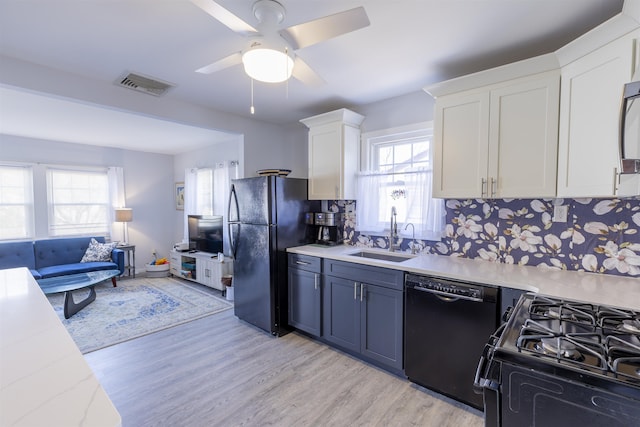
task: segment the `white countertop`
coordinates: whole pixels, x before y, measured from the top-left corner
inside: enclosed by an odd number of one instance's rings
[[[89,367],[81,353],[36,282],[26,268],[0,270],[0,426],[54,426],[121,426],[121,417]]]
[[[418,255],[408,260],[401,262],[386,261],[352,256],[348,254],[363,250],[373,252],[389,253],[388,251],[344,245],[331,247],[319,245],[306,245],[287,249],[288,252],[331,259],[394,269],[415,273],[473,282],[501,287],[515,288],[561,298],[572,299],[591,303],[608,305],[636,310],[640,310],[640,278],[570,271],[564,271],[528,266],[520,266],[501,263],[496,263],[478,259],[468,259],[436,255]]]

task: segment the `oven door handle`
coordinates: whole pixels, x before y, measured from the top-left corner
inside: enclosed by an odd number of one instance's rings
[[[506,326],[506,323],[499,327],[493,335],[489,338],[489,342],[485,346],[477,367],[474,379],[473,387],[476,394],[483,394],[484,389],[489,389],[499,391],[500,384],[499,382],[499,378],[489,378],[493,361],[492,357],[495,346]]]

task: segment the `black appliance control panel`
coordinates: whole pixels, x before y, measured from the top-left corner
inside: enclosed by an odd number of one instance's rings
[[[482,301],[484,297],[484,286],[454,281],[452,280],[412,274],[405,275],[405,286],[414,289],[451,297],[457,297],[474,300]]]

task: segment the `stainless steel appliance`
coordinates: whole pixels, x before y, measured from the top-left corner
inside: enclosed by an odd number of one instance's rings
[[[497,327],[498,309],[498,289],[477,284],[412,274],[406,274],[405,279],[405,375],[413,382],[458,400],[476,408],[482,408],[483,404],[482,396],[474,392],[474,376],[479,358],[488,339]]]
[[[315,213],[307,213],[307,222],[316,226],[316,243],[333,246],[342,243],[344,239],[344,213],[322,212]]]
[[[287,264],[286,248],[313,242],[305,221],[305,212],[317,207],[318,202],[307,201],[307,180],[272,176],[261,177],[232,180],[228,213],[231,250],[234,257],[234,273],[233,277],[234,297],[234,312],[236,316],[276,336],[282,335],[288,332],[287,321]]]
[[[489,340],[479,364],[475,382],[478,387],[484,390],[486,426],[598,426],[607,427],[640,426],[640,312],[531,294],[521,296],[507,323]]]

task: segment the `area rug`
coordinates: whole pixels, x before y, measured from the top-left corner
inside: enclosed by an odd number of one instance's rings
[[[138,278],[136,279],[118,281],[118,286],[114,288],[110,282],[95,286],[97,296],[96,300],[69,319],[64,319],[63,308],[64,294],[49,295],[48,298],[59,317],[83,354],[207,316],[229,309],[233,306],[230,302],[200,290],[196,286],[170,278]],[[80,290],[73,293],[76,302],[84,298],[89,290]]]

